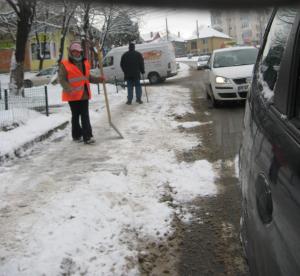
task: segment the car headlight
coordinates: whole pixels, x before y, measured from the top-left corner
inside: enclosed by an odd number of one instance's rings
[[[252,77],[247,77],[246,80],[246,82],[250,84],[252,81]]]
[[[230,83],[230,79],[223,77],[217,76],[216,79],[216,83],[221,84],[225,84]]]

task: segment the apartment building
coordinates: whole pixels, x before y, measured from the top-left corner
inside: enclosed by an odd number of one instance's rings
[[[213,28],[225,33],[231,37],[235,40],[237,44],[242,45],[260,45],[262,40],[265,29],[270,16],[270,9],[263,9],[256,11],[257,10],[241,11],[236,10],[228,11],[215,10],[211,11],[211,23]]]

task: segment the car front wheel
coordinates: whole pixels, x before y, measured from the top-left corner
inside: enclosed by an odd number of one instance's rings
[[[213,107],[216,108],[218,108],[220,105],[221,101],[215,99],[213,92],[211,87],[209,87],[207,93],[207,99],[210,99],[211,102]]]
[[[149,77],[149,82],[152,84],[156,84],[160,81],[160,77],[158,73],[154,72],[153,72],[149,74],[148,79]]]
[[[25,88],[29,88],[33,86],[33,85],[32,81],[28,80],[24,80],[24,86]]]
[[[217,101],[213,95],[211,99],[212,101],[212,103],[215,108],[218,108],[220,105],[221,101],[218,100]]]

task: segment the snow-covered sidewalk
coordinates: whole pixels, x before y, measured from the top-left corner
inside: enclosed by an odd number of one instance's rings
[[[12,122],[19,126],[9,131],[0,131],[0,161],[6,158],[13,157],[16,153],[20,154],[24,147],[37,139],[46,135],[50,131],[66,124],[70,119],[70,113],[68,104],[61,101],[61,85],[48,85],[48,103],[50,107],[50,116],[46,116],[36,111],[18,108],[19,109],[0,110],[0,116],[2,116],[8,120],[8,125]],[[93,98],[91,102],[99,102],[103,97],[101,89],[99,96],[97,85],[91,83],[91,89],[93,94]],[[116,92],[116,86],[107,83],[107,90],[110,95],[114,95]],[[7,84],[8,80],[8,74],[0,74],[0,81]],[[54,106],[62,106],[58,109],[53,107]],[[43,87],[41,87],[41,88],[43,92]]]
[[[1,184],[0,189],[0,275],[140,275],[138,260],[141,240],[146,243],[165,243],[174,230],[171,223],[177,213],[183,220],[188,219],[166,201],[161,199],[167,194],[172,197],[175,203],[189,201],[198,196],[211,195],[216,193],[212,166],[207,160],[199,160],[193,163],[177,162],[176,153],[191,149],[201,143],[195,135],[182,132],[175,126],[175,116],[193,112],[188,89],[173,85],[147,87],[150,103],[125,105],[126,93],[123,89],[117,94],[110,90],[110,99],[113,122],[122,133],[125,139],[119,139],[115,131],[108,125],[103,95],[95,97],[91,104],[91,118],[96,144],[91,146],[72,142],[70,136],[70,126],[33,148],[30,155],[25,153],[23,157],[6,163],[0,169]],[[185,126],[189,127],[200,126],[196,123]],[[65,116],[70,115],[65,108]]]

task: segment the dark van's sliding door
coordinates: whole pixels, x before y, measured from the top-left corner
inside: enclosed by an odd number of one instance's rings
[[[267,35],[255,69],[252,90],[250,98],[250,106],[247,123],[247,114],[245,123],[250,125],[248,134],[251,138],[252,148],[251,152],[248,185],[243,192],[247,207],[247,232],[250,237],[252,246],[252,253],[255,261],[254,266],[257,270],[255,275],[300,275],[300,135],[299,122],[300,64],[299,11],[292,8],[280,8],[275,14]]]

